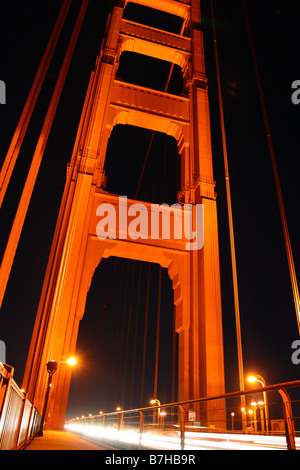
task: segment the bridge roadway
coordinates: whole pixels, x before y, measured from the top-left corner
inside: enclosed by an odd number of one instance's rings
[[[90,450],[116,450],[116,448],[113,448],[99,442],[99,443],[86,438],[80,437],[70,432],[64,431],[51,430],[47,430],[43,432],[43,436],[36,436],[24,450],[39,450],[37,451],[46,450]]]
[[[270,436],[239,434],[225,434],[201,433],[201,437],[197,433],[186,433],[185,451],[213,450],[283,450],[287,449],[285,436]],[[70,431],[45,430],[43,436],[36,436],[24,450],[101,450],[108,451],[137,450],[138,446],[132,442],[120,440],[118,443],[109,439],[108,444],[103,443],[108,436],[100,438],[96,435],[79,435]],[[151,441],[147,440],[142,447],[143,450],[152,450],[157,451],[178,449],[178,445],[174,447],[174,443],[171,436],[153,435]],[[300,449],[300,439],[296,437],[296,450]]]

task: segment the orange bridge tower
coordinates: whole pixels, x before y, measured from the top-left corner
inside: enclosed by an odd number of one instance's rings
[[[203,34],[201,30],[200,0],[135,0],[131,2],[182,18],[182,33],[175,34],[124,19],[123,14],[129,0],[117,0],[109,17],[100,53],[90,80],[72,156],[68,168],[66,182],[32,338],[23,383],[23,387],[39,409],[42,409],[47,379],[46,364],[50,359],[60,360],[74,354],[80,321],[84,315],[87,293],[91,284],[94,271],[102,259],[113,256],[155,263],[167,269],[173,284],[175,311],[175,328],[179,338],[178,400],[185,400],[222,394],[225,390],[217,212],[211,145],[209,107],[204,57]],[[122,210],[122,203],[128,206],[138,203],[151,212],[149,203],[125,199],[104,190],[106,151],[112,130],[117,124],[130,125],[164,133],[176,139],[181,163],[181,186],[177,201],[179,214],[185,204],[191,207],[195,224],[196,207],[202,204],[204,245],[197,249],[188,249],[186,244],[172,233],[169,238],[157,237],[153,239],[144,236],[129,240],[118,226],[114,237],[99,237],[96,230],[100,220],[98,207],[113,207],[118,216]],[[185,93],[179,96],[123,82],[117,78],[119,59],[125,50],[177,64],[182,70]],[[52,428],[62,428],[64,421],[71,378],[70,368],[60,367],[52,380],[55,384],[48,422]],[[220,412],[210,403],[207,409],[207,423]]]

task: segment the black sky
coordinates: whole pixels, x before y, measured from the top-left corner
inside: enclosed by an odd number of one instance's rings
[[[299,337],[286,255],[269,154],[241,2],[215,0],[215,11],[222,83],[235,234],[245,372],[258,372],[269,384],[299,379],[299,367],[291,363],[291,343]],[[111,1],[91,0],[45,153],[0,314],[0,339],[6,342],[8,364],[14,366],[17,384],[21,383],[38,303],[65,180],[66,165],[70,159],[88,82],[100,45]],[[247,4],[280,177],[296,270],[300,262],[298,238],[299,220],[299,139],[300,107],[291,102],[292,82],[300,78],[299,61],[299,1],[250,0]],[[114,264],[114,260],[103,263],[96,271],[78,341],[78,352],[83,362],[74,375],[71,393],[69,414],[95,412],[107,403],[106,399],[117,393],[108,405],[113,406],[122,393],[123,382],[112,382],[109,372],[118,370],[120,362],[113,363],[111,358],[120,356],[120,328],[111,328],[111,318],[120,308],[118,300],[127,280],[130,287],[133,266],[121,261],[113,293],[99,322],[106,290]],[[7,89],[7,104],[0,107],[0,164],[4,159],[11,139],[62,2],[57,0],[43,4],[31,0],[27,2],[12,1],[1,6],[0,29],[0,79],[5,81]],[[218,207],[226,377],[227,392],[238,389],[235,327],[223,161],[209,0],[201,1],[210,102],[213,154]],[[0,253],[2,257],[25,178],[70,35],[80,3],[75,1],[47,77],[0,214]],[[107,159],[108,188],[115,170],[114,161],[132,159],[132,130],[114,129]],[[163,274],[163,300],[162,335],[167,331],[172,321],[172,307],[170,281]],[[149,134],[141,130],[135,152],[140,162],[144,160]],[[159,373],[170,383],[170,338],[167,334],[168,349]],[[174,142],[168,140],[168,167],[175,177]],[[155,167],[155,155],[160,155],[165,141],[159,137],[153,155],[152,172]],[[151,397],[152,377],[149,373],[145,387],[145,400]],[[143,266],[142,296],[146,298],[147,266]],[[162,401],[170,401],[168,392],[161,384],[159,391]],[[150,309],[154,318],[156,310],[156,298],[152,295]],[[145,180],[142,190],[153,189],[150,176],[149,183]],[[124,190],[134,191],[136,181],[132,181]],[[149,337],[155,337],[155,328],[153,324],[149,327]],[[135,264],[135,286],[138,281],[139,264]],[[133,334],[136,317],[132,316],[130,326]],[[171,199],[176,188],[173,184],[168,195]],[[154,267],[152,282],[157,281],[157,271]],[[127,72],[125,63],[122,70],[124,80]],[[148,371],[154,367],[149,358]],[[119,172],[127,172],[125,164]],[[136,304],[136,293],[131,301]],[[95,345],[91,347],[95,332]],[[129,162],[137,167],[135,160]]]

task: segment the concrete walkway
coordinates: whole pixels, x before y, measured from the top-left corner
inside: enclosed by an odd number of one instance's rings
[[[24,450],[111,450],[113,449],[100,443],[92,442],[88,440],[66,431],[46,430],[48,431],[44,431],[43,436],[39,436],[34,438],[32,442]]]

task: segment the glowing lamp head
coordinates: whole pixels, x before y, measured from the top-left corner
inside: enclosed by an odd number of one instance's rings
[[[76,364],[76,359],[75,358],[71,358],[66,361],[69,365],[71,365],[72,366]]]
[[[248,381],[252,383],[257,381],[257,380],[254,376],[250,376],[248,379]]]

